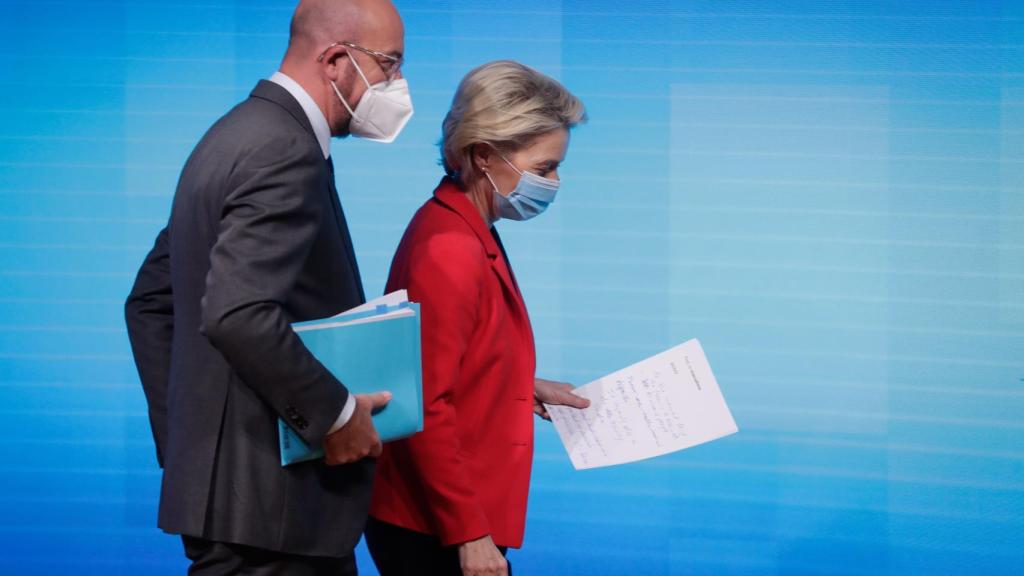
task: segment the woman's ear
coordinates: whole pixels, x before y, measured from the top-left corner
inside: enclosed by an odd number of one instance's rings
[[[479,170],[485,171],[489,169],[493,160],[495,153],[494,147],[486,143],[475,143],[472,148],[472,160],[475,167]]]

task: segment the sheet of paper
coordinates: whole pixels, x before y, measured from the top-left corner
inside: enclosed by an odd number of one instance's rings
[[[338,314],[335,316],[341,316],[360,313],[374,310],[380,305],[392,307],[402,302],[408,301],[407,292],[404,288],[387,294],[365,303],[361,305]]]
[[[563,406],[545,405],[575,468],[582,469],[620,464],[654,457],[687,448],[735,433],[738,429],[726,404],[699,341],[694,339],[576,389],[575,393],[590,399],[591,406],[582,410]]]

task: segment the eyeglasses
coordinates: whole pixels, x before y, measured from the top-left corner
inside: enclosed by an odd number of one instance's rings
[[[331,44],[319,55],[317,61],[322,62],[329,50],[337,46],[342,46],[362,52],[374,58],[385,74],[386,81],[390,83],[399,73],[403,62],[403,57],[393,55],[363,47],[351,42],[345,41],[339,41]]]

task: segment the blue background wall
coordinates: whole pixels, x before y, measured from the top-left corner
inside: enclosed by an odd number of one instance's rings
[[[418,113],[396,145],[336,141],[333,154],[369,294],[380,294],[390,257],[405,224],[439,178],[434,141],[456,83],[472,66],[495,58],[515,58],[556,76],[585,100],[593,120],[575,133],[559,201],[541,219],[500,225],[534,318],[541,375],[582,383],[694,336],[701,338],[742,431],[737,436],[668,457],[605,470],[575,472],[550,427],[540,425],[526,546],[511,556],[519,574],[1024,574],[1024,51],[1024,2],[805,1],[633,2],[476,0],[449,2],[398,2],[407,24],[407,68]],[[0,15],[0,573],[19,574],[175,574],[184,569],[178,541],[154,528],[159,475],[120,311],[135,270],[165,219],[180,166],[205,129],[277,65],[285,44],[290,1],[173,0],[161,2],[2,0]]]

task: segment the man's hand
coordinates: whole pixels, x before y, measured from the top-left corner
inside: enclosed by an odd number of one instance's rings
[[[496,547],[491,537],[488,535],[478,539],[461,544],[457,547],[463,576],[508,576],[508,565],[506,559]]]
[[[572,393],[574,387],[570,384],[535,378],[534,409],[535,413],[549,421],[550,417],[543,404],[564,405],[581,409],[589,407],[590,400]]]
[[[339,429],[324,438],[325,463],[330,466],[352,463],[367,457],[378,457],[382,450],[382,444],[371,418],[373,413],[386,405],[392,398],[391,392],[379,392],[371,394],[355,394],[356,407],[349,421]]]

